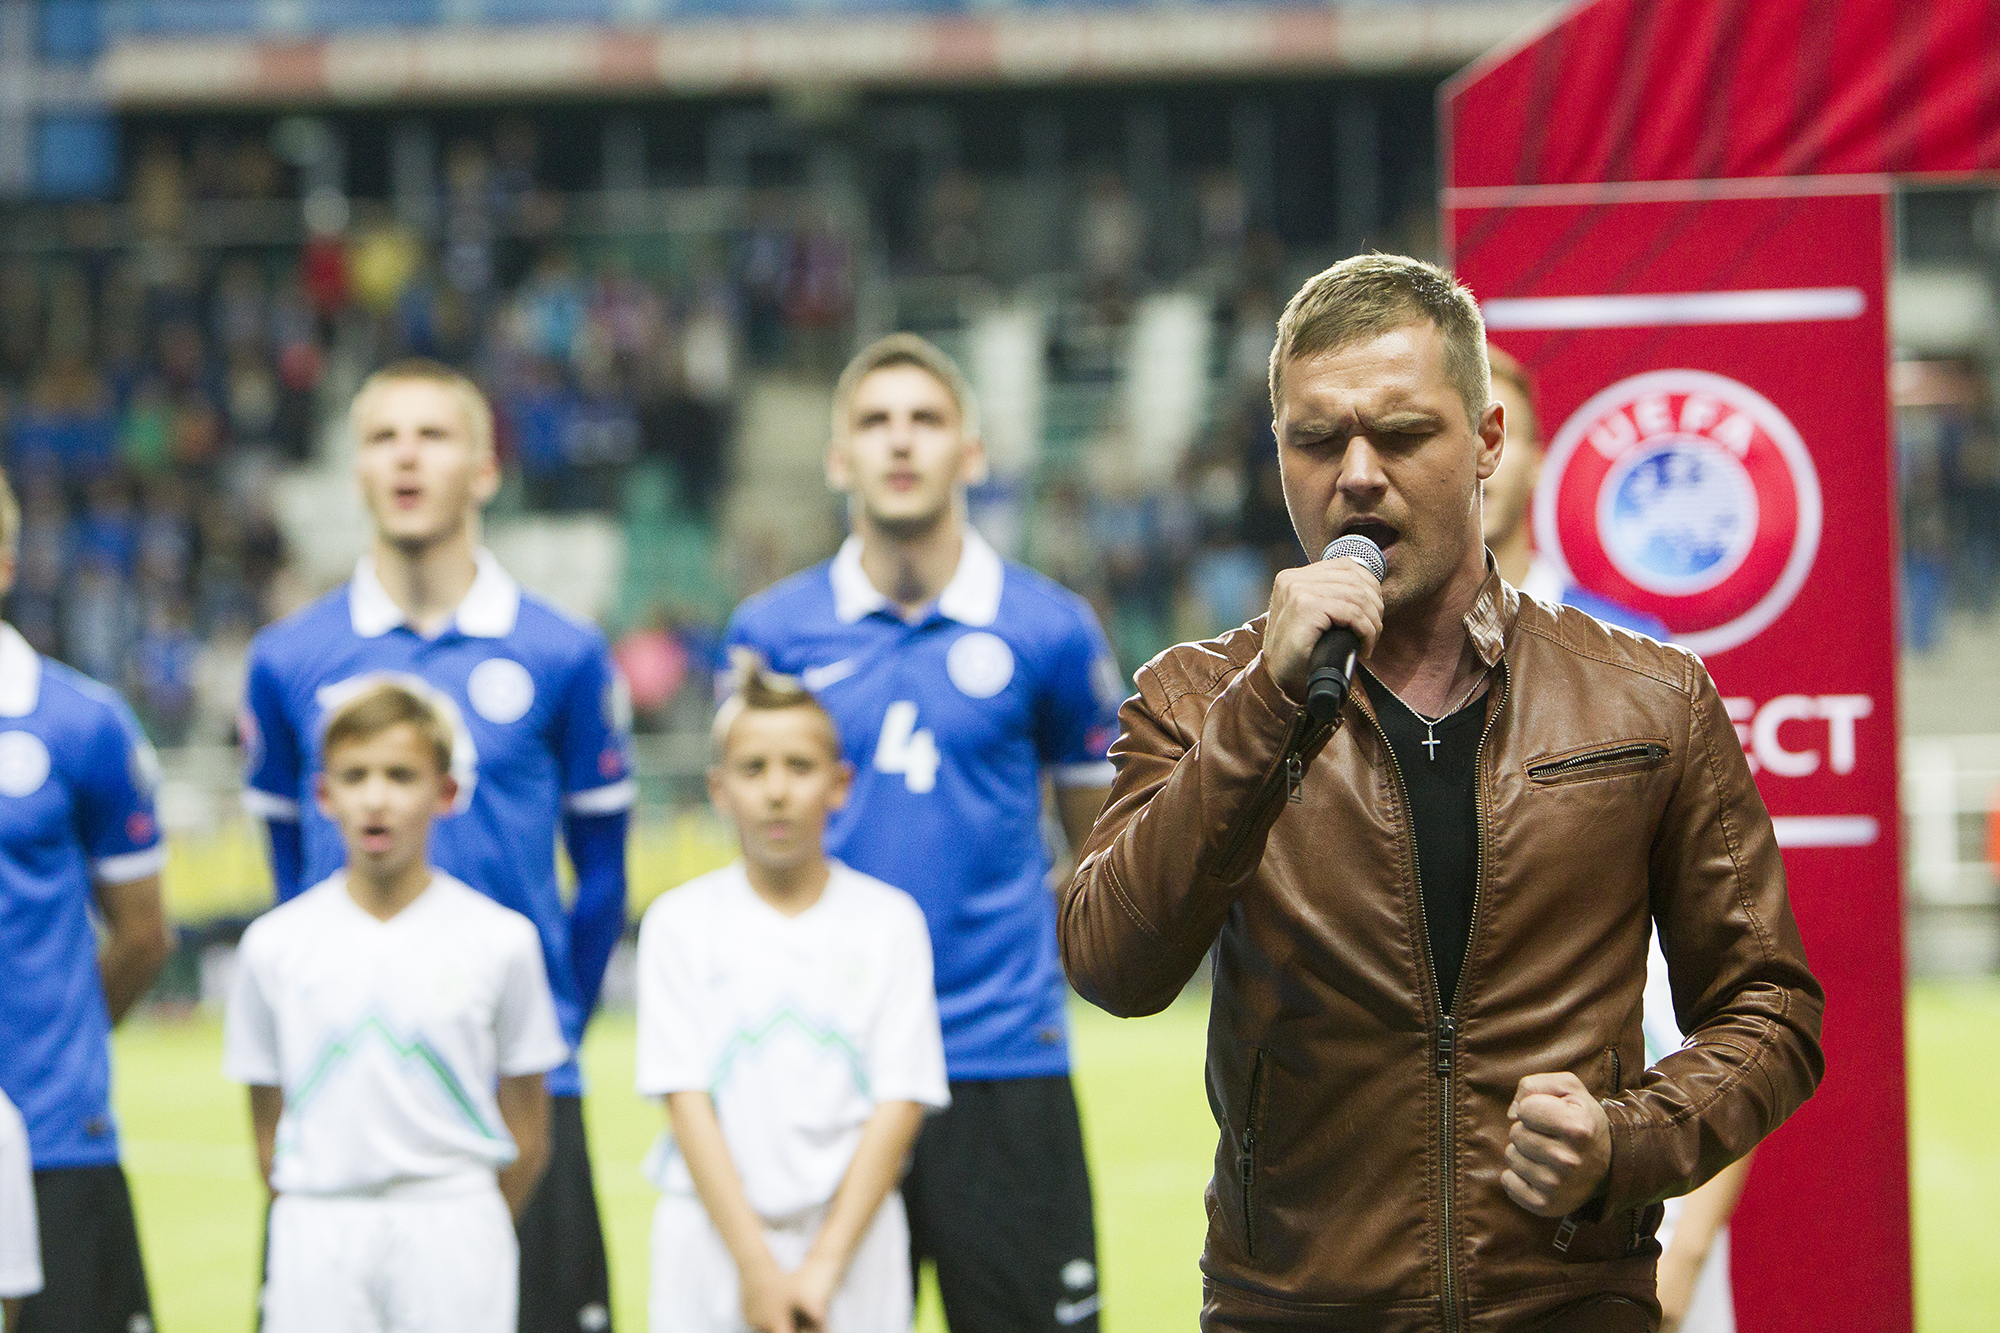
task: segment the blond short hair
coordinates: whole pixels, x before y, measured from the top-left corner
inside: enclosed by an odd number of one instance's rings
[[[386,384],[398,382],[418,382],[436,385],[450,391],[460,402],[475,449],[485,457],[493,456],[495,445],[494,415],[489,401],[475,382],[463,373],[441,362],[426,357],[410,357],[393,362],[374,371],[363,381],[350,406],[350,420],[364,399],[374,390]]]
[[[798,678],[771,671],[754,649],[740,648],[733,650],[729,692],[717,709],[711,729],[711,742],[716,761],[720,763],[726,755],[730,733],[737,721],[748,711],[807,710],[822,729],[831,758],[838,764],[843,758],[837,725],[829,712]]]
[[[1440,266],[1410,257],[1371,253],[1345,259],[1309,279],[1289,301],[1279,321],[1269,367],[1269,383],[1273,414],[1277,413],[1283,367],[1290,362],[1337,350],[1354,342],[1428,320],[1443,336],[1446,374],[1463,401],[1469,426],[1476,432],[1492,397],[1483,319],[1471,292]]]
[[[928,373],[944,387],[960,413],[962,433],[969,438],[978,436],[978,407],[973,388],[954,360],[929,340],[907,332],[888,335],[868,345],[851,359],[838,378],[833,397],[831,421],[834,438],[843,438],[848,432],[852,401],[861,381],[875,371],[902,365],[914,366]]]
[[[332,755],[340,746],[369,740],[396,726],[406,724],[415,728],[424,747],[431,753],[440,776],[451,774],[454,743],[451,728],[434,705],[405,684],[381,680],[339,706],[327,721],[322,740],[323,766],[330,766]]]
[[[12,555],[18,551],[21,528],[21,512],[18,502],[4,471],[0,471],[0,550]]]

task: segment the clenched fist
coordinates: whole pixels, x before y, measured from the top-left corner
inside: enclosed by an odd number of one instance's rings
[[[1508,1117],[1512,1123],[1501,1184],[1511,1199],[1530,1212],[1543,1217],[1562,1217],[1584,1204],[1595,1194],[1609,1172],[1611,1153],[1610,1123],[1603,1107],[1574,1074],[1565,1072],[1527,1076],[1520,1080]]]

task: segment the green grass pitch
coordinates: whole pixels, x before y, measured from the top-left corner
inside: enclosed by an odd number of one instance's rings
[[[1194,1327],[1199,1301],[1198,1255],[1203,1231],[1202,1193],[1214,1144],[1201,1078],[1205,1006],[1188,998],[1156,1018],[1123,1023],[1080,1005],[1075,1012],[1077,1080],[1096,1182],[1106,1333],[1150,1333]],[[262,1220],[261,1189],[254,1177],[244,1096],[220,1077],[220,1022],[206,1015],[180,1021],[141,1018],[116,1037],[117,1098],[160,1328],[166,1333],[221,1333],[250,1329]],[[1911,1111],[1919,1326],[1927,1333],[1985,1329],[2000,1301],[2000,1227],[1992,1203],[2000,1194],[2000,1135],[1993,1130],[2000,1099],[2000,982],[1919,983],[1910,1002]],[[631,1093],[633,1020],[614,1013],[595,1022],[584,1055],[594,1094],[586,1101],[612,1266],[617,1329],[643,1331],[651,1194],[637,1167],[658,1126],[658,1110]],[[917,1326],[930,1333],[944,1329],[933,1294],[926,1293]]]

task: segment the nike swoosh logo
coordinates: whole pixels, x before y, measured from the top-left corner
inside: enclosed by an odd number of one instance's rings
[[[1058,1323],[1065,1326],[1073,1325],[1094,1314],[1098,1313],[1101,1307],[1101,1296],[1094,1294],[1086,1298],[1074,1301],[1060,1301],[1055,1308],[1055,1318]]]
[[[807,669],[800,673],[800,681],[808,691],[817,692],[854,674],[858,668],[853,658],[848,658],[821,666]]]

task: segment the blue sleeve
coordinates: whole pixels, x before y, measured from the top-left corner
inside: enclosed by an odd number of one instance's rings
[[[1125,695],[1123,677],[1093,613],[1079,602],[1068,630],[1052,657],[1039,702],[1037,729],[1038,754],[1058,786],[1110,786],[1116,775],[1107,753],[1118,732],[1117,711]]]
[[[159,873],[165,860],[152,797],[158,779],[158,762],[137,721],[125,704],[107,691],[82,748],[78,770],[70,776],[78,838],[96,880],[103,883],[126,883]]]
[[[627,687],[610,659],[608,648],[598,639],[589,654],[571,672],[564,686],[556,740],[561,771],[565,814],[600,815],[629,810],[635,794],[630,772],[631,703]]]
[[[576,895],[571,911],[570,941],[571,965],[580,992],[579,1031],[564,1034],[574,1048],[582,1039],[581,1025],[595,1008],[607,963],[624,929],[626,906],[626,855],[629,812],[622,811],[601,815],[570,815],[564,822],[565,845],[577,877]]]
[[[274,900],[281,903],[296,897],[303,887],[303,832],[299,820],[270,819],[266,821],[269,863],[273,882]]]
[[[269,857],[276,901],[284,902],[300,893],[303,870],[301,811],[305,779],[304,751],[285,702],[284,685],[258,645],[253,645],[248,667],[245,700],[237,720],[244,765],[243,807],[265,821],[269,839]]]
[[[285,690],[276,672],[264,655],[253,648],[248,666],[245,699],[237,718],[244,763],[244,805],[253,813],[269,819],[298,823],[305,776],[303,750],[285,703]]]
[[[575,1044],[581,1040],[580,1024],[593,1007],[607,961],[625,926],[626,886],[625,846],[630,812],[636,793],[631,771],[629,693],[601,640],[570,675],[560,719],[559,746],[564,788],[564,839],[579,882],[570,913],[571,964],[582,1002],[578,1031],[564,1034]]]

